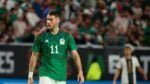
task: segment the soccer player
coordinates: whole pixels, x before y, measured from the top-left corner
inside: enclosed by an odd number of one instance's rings
[[[68,51],[71,51],[71,53],[73,56],[73,58],[78,69],[78,74],[77,78],[80,83],[84,82],[84,78],[83,74],[82,67],[79,54],[78,55],[76,44],[73,37],[68,33],[64,32],[59,29],[60,18],[60,14],[58,11],[54,10],[53,10],[49,12],[47,16],[47,27],[49,31],[41,34],[36,38],[32,47],[32,54],[30,59],[29,68],[28,80],[28,84],[33,84],[33,73],[37,63],[38,58],[40,58],[39,73],[39,84],[66,84],[66,76],[67,70],[66,72],[67,66],[67,57]],[[41,55],[41,57],[38,56]]]
[[[143,69],[141,67],[137,58],[133,56],[131,56],[131,54],[134,50],[133,46],[130,44],[126,44],[124,48],[124,57],[120,58],[120,59],[117,65],[116,66],[117,69],[113,80],[113,84],[117,84],[116,82],[121,72],[122,72],[121,78],[121,82],[123,82],[120,84],[136,84],[136,69],[142,74],[145,80],[147,80],[147,78],[146,74],[145,74]]]

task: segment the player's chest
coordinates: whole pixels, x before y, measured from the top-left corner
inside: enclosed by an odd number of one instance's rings
[[[52,37],[50,38],[46,38],[42,40],[42,47],[45,48],[49,49],[53,47],[57,47],[56,46],[60,48],[66,47],[68,43],[66,39],[63,37],[58,37],[56,38]]]
[[[132,68],[136,67],[135,61],[132,59],[129,61],[128,61],[124,59],[124,61],[123,59],[121,63],[123,67],[132,67]]]

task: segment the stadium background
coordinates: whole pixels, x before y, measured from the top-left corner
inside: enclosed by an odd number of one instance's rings
[[[26,84],[27,79],[28,65],[29,59],[31,52],[31,46],[36,36],[45,30],[46,27],[45,22],[45,17],[48,11],[54,9],[59,10],[62,16],[62,20],[60,26],[62,30],[70,33],[74,36],[75,40],[78,45],[79,49],[78,50],[80,54],[83,65],[84,73],[85,78],[86,78],[89,68],[93,59],[98,58],[98,63],[100,67],[102,73],[100,78],[95,81],[90,79],[86,80],[85,84],[105,84],[103,83],[111,84],[113,77],[115,68],[115,64],[117,63],[119,56],[122,56],[122,48],[125,43],[129,43],[135,46],[135,51],[133,55],[137,56],[139,60],[141,65],[144,69],[147,74],[149,79],[148,81],[144,81],[141,75],[137,73],[138,84],[149,84],[150,78],[150,21],[149,23],[150,17],[150,11],[149,0],[0,0],[0,84]],[[66,83],[73,84],[77,84],[76,77],[76,69],[69,55],[68,58],[68,82]],[[35,74],[36,84],[38,81],[38,76],[36,68]]]

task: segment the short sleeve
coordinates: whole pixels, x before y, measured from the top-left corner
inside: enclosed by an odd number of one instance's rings
[[[40,37],[36,37],[34,41],[34,43],[32,47],[32,51],[35,52],[40,52],[41,46]]]
[[[140,67],[140,65],[138,60],[135,56],[135,61],[136,67]]]
[[[77,47],[74,39],[72,35],[69,35],[69,42],[68,40],[69,44],[68,42],[69,46],[68,44],[70,50],[72,51],[73,50],[77,50]]]
[[[120,58],[116,66],[117,69],[121,69],[122,67],[121,60]]]

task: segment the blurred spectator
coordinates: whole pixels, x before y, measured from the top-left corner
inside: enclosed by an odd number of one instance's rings
[[[25,12],[21,9],[20,4],[16,4],[14,8],[15,8],[15,13],[16,11],[17,17],[23,16],[21,15],[25,14],[22,12]]]
[[[22,41],[24,42],[31,43],[29,42],[34,42],[35,37],[39,35],[40,28],[38,27],[31,29],[29,32],[25,34]]]
[[[134,12],[135,17],[141,17],[143,13],[141,6],[139,1],[135,1],[134,3],[135,3],[133,7],[132,8],[133,14]]]
[[[95,20],[94,25],[93,23],[94,30],[96,33],[96,43],[102,45],[104,44],[104,39],[103,39],[105,31],[105,30],[100,21],[99,20]]]
[[[42,12],[42,8],[41,4],[42,6],[41,0],[35,0],[32,5],[35,10],[35,12],[41,19],[43,15]]]
[[[83,44],[84,43],[83,38],[80,34],[78,30],[77,20],[76,19],[72,17],[72,18],[69,19],[71,20],[66,21],[61,25],[61,29],[73,35],[75,39],[76,43],[81,44]]]
[[[38,22],[36,26],[33,28],[32,29],[28,28],[27,29],[25,32],[24,37],[22,37],[23,41],[24,42],[25,42],[29,43],[34,42],[35,37],[36,37],[42,33],[42,32],[46,32],[47,31],[45,26],[43,22]]]
[[[28,7],[28,6],[30,2],[29,0],[22,0],[22,3],[21,3],[20,7],[23,11],[27,11]]]
[[[16,0],[3,0],[6,2],[4,2],[6,7],[8,11],[15,7],[16,3]]]
[[[81,17],[83,17],[81,25],[78,27],[78,31],[79,31],[81,36],[84,36],[82,37],[86,40],[85,41],[87,44],[92,43],[94,44],[95,42],[95,33],[94,29],[91,24],[91,16],[86,14],[82,14],[84,15]]]
[[[145,21],[140,18],[142,17],[134,17],[133,21],[134,25],[138,25],[136,26],[143,28],[146,26],[146,22]]]
[[[35,27],[36,25],[40,20],[40,19],[35,12],[33,7],[31,6],[33,5],[30,5],[27,12],[26,16],[27,20],[32,27]]]
[[[129,25],[129,19],[127,17],[126,13],[122,11],[120,11],[116,16],[115,20],[114,21],[114,26],[117,30],[117,33],[120,33],[125,34]]]
[[[65,20],[68,20],[70,16],[70,0],[65,0],[64,7],[64,16]]]
[[[71,33],[75,38],[77,44],[95,44],[106,45],[104,44],[110,45],[108,46],[115,45],[120,46],[127,42],[134,44],[132,45],[140,46],[144,46],[149,45],[148,36],[149,24],[148,22],[150,18],[150,11],[149,0],[0,0],[0,24],[2,24],[0,28],[0,37],[1,41],[0,42],[8,42],[8,38],[10,43],[16,41],[16,35],[21,39],[20,42],[33,42],[35,35],[39,32],[45,29],[46,25],[44,23],[46,17],[45,17],[48,12],[48,11],[53,10],[55,9],[60,11],[62,20],[60,25],[64,31]],[[24,23],[24,26],[19,27],[17,23],[19,23],[19,19],[22,15],[26,16],[20,21]],[[15,33],[17,30],[19,33]],[[26,24],[26,29],[25,27]],[[19,30],[16,29],[21,29]]]
[[[110,6],[110,9],[114,11],[115,14],[120,11],[124,11],[123,10],[122,0],[117,0],[113,2],[112,2]]]
[[[13,29],[9,28],[9,29],[6,28],[6,24],[5,26],[4,24],[0,22],[0,24],[3,26],[1,27],[2,29],[0,33],[0,42],[5,43],[10,42],[14,42],[14,37],[13,33],[14,35]]]
[[[126,43],[126,39],[124,33],[120,32],[118,32],[118,29],[114,26],[115,25],[111,22],[109,26],[107,27],[107,31],[104,38],[105,42],[105,46],[122,46]]]
[[[145,5],[143,14],[142,19],[143,19],[148,21],[150,18],[150,6],[146,6]]]
[[[43,18],[46,18],[48,12],[55,9],[57,10],[57,6],[56,2],[52,2],[51,0],[47,0],[47,1],[43,3]]]
[[[24,20],[25,16],[24,15],[20,15],[22,16],[19,16],[17,20],[13,22],[14,34],[14,35],[16,39],[20,39],[21,41],[20,37],[21,39],[24,35],[25,31],[27,28],[28,27],[26,22]]]
[[[0,20],[3,20],[7,12],[7,9],[3,6],[1,7],[0,8]]]
[[[97,19],[101,21],[99,22],[102,22],[102,25],[104,23],[107,17],[106,15],[107,13],[107,8],[105,2],[100,0],[101,1],[97,2],[96,10],[95,11],[93,15],[93,21]]]
[[[143,37],[144,33],[144,32],[142,28],[134,25],[133,25],[129,26],[129,27],[127,31],[127,34],[128,42],[134,45],[135,46],[142,46],[143,45],[144,35]]]
[[[0,34],[4,33],[6,30],[6,24],[2,21],[0,21],[0,26],[1,24],[0,29]]]
[[[77,2],[77,0],[65,0],[64,7],[64,12],[65,10],[64,16],[65,20],[67,20],[71,17],[75,17],[78,9],[79,11],[80,9],[80,3]]]
[[[130,0],[125,0],[123,4],[123,10],[126,10],[131,12],[132,10],[132,6]]]
[[[116,46],[117,42],[117,38],[118,40],[117,36],[116,29],[113,25],[114,24],[110,24],[107,29],[107,31],[104,38],[105,42],[105,46]]]
[[[15,21],[17,20],[17,9],[13,8],[12,8],[8,14],[9,17],[8,18],[9,23],[11,24]]]
[[[144,40],[145,46],[150,46],[150,21],[147,21],[147,25],[144,29]]]

